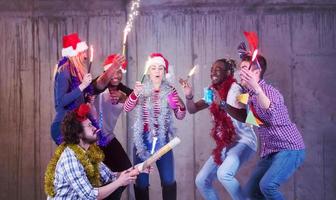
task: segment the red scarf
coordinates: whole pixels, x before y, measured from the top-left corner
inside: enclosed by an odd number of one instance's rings
[[[216,147],[214,148],[212,153],[215,163],[219,165],[222,163],[221,157],[221,153],[224,147],[226,147],[234,141],[235,133],[236,135],[235,130],[232,122],[230,117],[228,116],[227,116],[226,112],[220,109],[219,105],[212,103],[209,108],[210,111],[213,116],[213,127],[211,130],[211,135],[215,141],[216,145]],[[219,85],[212,85],[211,87],[215,88],[218,92],[220,96],[220,99],[224,99],[226,102],[228,92],[231,87],[231,86],[235,81],[232,76],[229,76],[224,82]]]

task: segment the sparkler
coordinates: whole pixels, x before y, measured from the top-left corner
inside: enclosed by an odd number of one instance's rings
[[[94,50],[92,44],[90,47],[90,60],[88,69],[88,73],[90,73],[93,60],[93,52]]]
[[[257,61],[256,58],[258,53],[258,49],[255,49],[252,55],[252,59],[248,69],[250,70],[251,67],[253,62],[256,60],[258,67],[259,67],[258,59]]]
[[[179,81],[179,82],[182,86],[186,83],[188,82],[189,78],[195,74],[199,66],[200,65],[195,65],[189,72],[186,79],[184,81],[181,77]]]
[[[131,31],[134,19],[135,19],[139,12],[138,11],[138,10],[140,6],[140,0],[133,0],[131,4],[131,10],[129,15],[128,18],[126,25],[123,32],[124,32],[123,38],[122,49],[122,55],[125,56],[126,52],[126,46],[127,36],[130,31]]]
[[[146,66],[144,73],[141,80],[141,83],[143,83],[145,76],[148,72],[148,70],[149,66]]]
[[[186,80],[188,80],[191,76],[195,74],[196,70],[198,69],[198,65],[195,65],[189,72]]]

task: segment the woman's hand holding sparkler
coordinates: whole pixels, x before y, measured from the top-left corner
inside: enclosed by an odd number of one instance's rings
[[[92,81],[92,75],[89,73],[88,73],[84,75],[83,78],[82,83],[78,86],[81,91],[82,91],[90,85]]]
[[[143,88],[144,86],[141,82],[137,81],[135,84],[134,89],[134,93],[137,97],[143,92]]]

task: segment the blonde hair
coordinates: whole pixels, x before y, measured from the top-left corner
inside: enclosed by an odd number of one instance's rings
[[[64,68],[68,66],[71,75],[74,76],[78,77],[80,81],[82,81],[84,74],[87,73],[86,68],[86,64],[82,62],[79,56],[78,55],[76,56],[70,57],[69,56],[68,61],[66,61],[62,66],[58,66],[57,63],[54,68],[54,72],[53,76],[55,80],[56,73],[61,71],[65,69]]]
[[[82,81],[82,79],[85,73],[87,73],[86,66],[86,64],[82,62],[79,55],[76,56],[70,57],[69,56],[70,66],[70,72],[72,76],[78,76],[79,80]],[[75,68],[76,68],[78,73],[76,73]]]

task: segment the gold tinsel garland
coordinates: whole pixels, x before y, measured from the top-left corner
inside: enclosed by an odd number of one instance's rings
[[[45,174],[45,192],[47,195],[52,197],[55,196],[54,185],[55,171],[57,163],[61,155],[66,147],[69,147],[74,152],[76,157],[84,167],[86,174],[92,186],[97,187],[101,186],[100,180],[99,165],[104,159],[104,155],[101,149],[95,144],[90,146],[86,153],[79,145],[73,144],[67,144],[63,143],[57,147],[54,155],[50,161],[47,167]]]

